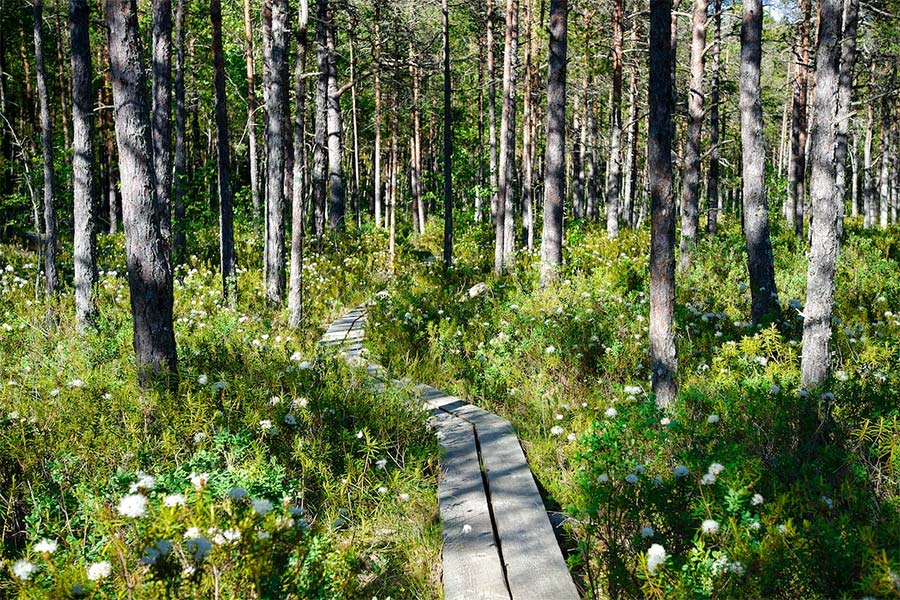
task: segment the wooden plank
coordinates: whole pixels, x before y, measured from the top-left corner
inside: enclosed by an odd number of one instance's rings
[[[446,413],[439,413],[431,421],[440,433],[440,443],[444,451],[441,461],[442,475],[438,492],[443,533],[443,583],[445,600],[510,600],[497,547],[478,457],[474,432],[472,426]]]

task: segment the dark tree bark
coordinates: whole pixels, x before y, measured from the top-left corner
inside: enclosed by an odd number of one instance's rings
[[[54,294],[58,286],[58,276],[56,260],[57,246],[57,219],[55,209],[55,177],[53,161],[52,132],[52,123],[49,104],[49,94],[47,86],[43,47],[42,21],[43,17],[43,0],[33,0],[34,38],[37,90],[40,107],[41,141],[43,156],[44,187],[43,191],[44,209],[44,255],[46,286],[47,294]]]
[[[269,305],[276,305],[281,302],[285,286],[284,207],[285,149],[285,127],[288,103],[287,90],[287,46],[286,42],[287,0],[266,0],[264,7],[264,20],[268,22],[266,28],[270,37],[265,47],[266,70],[264,76],[267,93],[267,119],[266,126],[267,172],[266,235],[266,296]]]
[[[488,101],[489,156],[489,183],[491,190],[491,218],[496,227],[498,190],[497,154],[496,107],[496,69],[494,31],[494,12],[492,0],[486,0],[486,17],[485,21],[486,31],[487,59]]]
[[[690,80],[688,92],[688,124],[685,149],[683,191],[681,207],[682,212],[679,268],[683,273],[689,269],[699,227],[699,203],[701,148],[701,134],[704,115],[704,67],[706,47],[706,27],[708,4],[707,0],[694,0],[692,23],[692,39],[690,61]]]
[[[108,163],[107,189],[108,201],[108,234],[116,234],[121,217],[119,195],[118,191],[120,178],[116,151],[115,134],[115,127],[112,108],[104,111],[105,131],[105,146]],[[104,71],[104,91],[105,105],[112,106],[113,102],[112,95],[111,66]],[[107,49],[105,63],[111,65]]]
[[[86,0],[70,0],[69,5],[72,89],[73,97],[73,140],[74,254],[76,321],[77,330],[84,333],[93,323],[96,316],[96,308],[94,298],[94,287],[97,281],[95,220],[93,146],[93,117],[92,66],[89,42],[89,8]]]
[[[836,162],[836,176],[835,183],[842,207],[846,189],[846,180],[848,149],[848,136],[851,113],[851,96],[856,56],[856,39],[859,4],[859,0],[844,0],[843,15],[843,31],[841,35],[841,47],[840,68],[838,92],[838,109],[835,158]]]
[[[607,236],[612,239],[617,238],[619,226],[618,220],[621,185],[621,145],[622,129],[621,114],[623,75],[623,38],[624,0],[615,0],[613,8],[613,42],[612,65],[612,101],[610,119],[609,146],[609,161],[607,166],[606,195],[606,206]]]
[[[256,116],[257,106],[255,86],[255,68],[251,13],[251,0],[244,0],[243,6],[244,16],[244,47],[247,82],[248,140],[251,197],[254,219],[258,219],[260,212],[260,185],[258,180],[259,174],[256,124],[257,120]]]
[[[629,99],[629,119],[627,151],[627,157],[625,163],[627,170],[625,190],[625,206],[623,212],[625,227],[635,227],[635,211],[637,191],[638,171],[638,144],[639,128],[638,107],[638,62],[637,53],[639,33],[639,19],[635,19],[632,24],[631,33],[631,48],[633,55],[630,66]]]
[[[834,300],[834,275],[840,240],[840,221],[842,214],[842,199],[836,185],[837,158],[835,148],[840,108],[839,104],[842,4],[842,0],[820,0],[820,13],[816,62],[816,94],[814,110],[815,117],[812,135],[812,170],[810,184],[812,215],[810,227],[811,232],[810,257],[807,278],[807,293],[804,317],[801,375],[802,384],[807,387],[816,387],[824,383],[830,368],[830,343],[832,335],[831,324]]]
[[[672,165],[673,101],[672,70],[672,5],[671,0],[650,0],[650,79],[648,103],[650,108],[647,155],[651,205],[650,294],[650,309],[649,332],[650,337],[652,386],[657,406],[664,407],[674,402],[677,390],[676,377],[677,363],[674,339],[675,214]]]
[[[721,15],[722,5],[721,0],[714,0],[714,38],[712,50],[710,119],[710,160],[708,173],[707,190],[708,203],[707,214],[707,233],[711,240],[716,234],[720,200],[719,181],[720,153],[719,140],[720,134],[719,130],[720,118],[719,108],[720,98],[720,66],[721,44]]]
[[[380,228],[383,224],[382,217],[383,206],[382,173],[381,157],[382,153],[382,104],[381,81],[381,49],[380,14],[381,0],[375,0],[374,31],[374,46],[373,50],[374,58],[374,122],[375,126],[374,139],[373,175],[374,183],[374,200],[375,226]]]
[[[67,78],[65,55],[63,48],[64,38],[64,34],[61,22],[60,12],[61,2],[57,2],[54,8],[54,25],[53,38],[55,42],[59,100],[61,109],[60,118],[61,128],[63,135],[64,147],[67,152],[71,145],[70,140],[69,116],[72,114],[68,106],[68,94],[71,89]]]
[[[327,86],[327,129],[328,165],[330,189],[329,223],[332,229],[343,231],[345,226],[346,199],[342,162],[343,135],[343,128],[338,91],[335,55],[335,24],[333,8],[327,0],[318,0],[320,5],[324,5],[324,9],[320,8],[320,13],[324,10],[326,22]]]
[[[744,232],[748,261],[748,267],[752,305],[751,316],[754,323],[759,323],[766,315],[778,312],[777,293],[774,275],[773,255],[769,233],[768,212],[764,174],[765,150],[760,85],[762,18],[762,0],[743,0],[743,24],[741,36],[740,95]]]
[[[13,184],[13,168],[12,161],[13,153],[11,136],[6,123],[0,123],[0,151],[5,165],[2,174],[2,184],[0,184],[0,192],[9,194],[12,190]],[[6,37],[2,27],[0,27],[0,114],[9,115],[7,104],[7,74],[6,51]],[[0,3],[0,9],[5,8],[5,3]]]
[[[172,315],[173,309],[173,292],[170,266],[165,254],[156,199],[152,157],[150,107],[147,96],[147,84],[140,43],[136,0],[106,0],[106,22],[108,30],[112,88],[115,108],[115,123],[119,154],[129,284],[134,325],[134,345],[139,381],[145,388],[162,378],[170,376],[170,385],[174,386],[174,377],[177,373],[175,340]]]
[[[514,194],[515,162],[515,117],[516,95],[516,67],[519,0],[506,0],[506,26],[503,74],[503,104],[501,113],[497,214],[495,229],[496,244],[495,255],[495,272],[499,273],[511,265],[514,253]]]
[[[152,123],[153,155],[155,176],[156,198],[159,209],[161,232],[168,256],[171,250],[171,215],[170,194],[172,185],[171,164],[171,49],[172,11],[171,0],[152,0],[153,20],[152,43],[153,70],[152,89]]]
[[[547,88],[547,119],[544,176],[544,200],[541,251],[541,285],[546,286],[556,279],[558,269],[562,262],[562,242],[563,210],[565,195],[565,157],[567,32],[568,0],[552,0],[550,7],[550,46]]]
[[[314,226],[318,247],[321,248],[325,221],[327,186],[326,177],[327,143],[328,64],[326,35],[326,23],[325,4],[319,0],[317,7],[316,44],[318,75],[316,89],[315,116],[315,127],[313,153],[312,188],[314,209]]]
[[[443,26],[443,124],[444,128],[443,137],[443,162],[444,222],[443,249],[443,260],[444,268],[448,269],[452,263],[453,249],[452,174],[452,145],[451,80],[450,41],[448,0],[442,0]]]
[[[236,301],[237,289],[237,278],[233,223],[233,196],[231,184],[229,136],[224,60],[223,56],[221,0],[210,0],[210,10],[215,99],[215,115],[217,139],[217,163],[220,237],[220,265],[224,297],[233,305]]]
[[[173,237],[174,241],[173,250],[173,264],[177,264],[183,255],[185,248],[185,207],[184,200],[187,174],[186,163],[186,116],[184,75],[185,71],[185,28],[184,24],[186,0],[176,0],[176,55],[175,78],[175,134],[174,157],[173,199],[175,218],[173,228]]]
[[[295,111],[293,133],[294,154],[292,214],[291,255],[288,300],[288,316],[289,326],[299,328],[303,321],[303,271],[305,232],[305,203],[306,199],[305,162],[302,158],[305,154],[304,142],[305,138],[306,84],[304,77],[306,65],[308,14],[308,0],[300,0],[296,33],[297,41],[297,53],[294,77]]]
[[[800,18],[798,36],[798,58],[792,106],[791,147],[791,166],[788,185],[789,193],[789,223],[793,225],[797,237],[803,237],[803,218],[805,195],[807,113],[809,54],[810,0],[799,0]]]

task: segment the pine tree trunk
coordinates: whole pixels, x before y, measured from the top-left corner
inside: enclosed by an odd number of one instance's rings
[[[177,377],[176,350],[173,322],[173,292],[170,266],[165,254],[155,193],[152,153],[150,109],[147,93],[147,81],[142,59],[136,0],[106,0],[106,22],[108,30],[112,88],[115,108],[115,123],[119,154],[126,247],[131,304],[134,324],[134,347],[140,384],[145,388],[168,376],[170,388],[175,386]]]
[[[443,164],[444,225],[443,246],[443,263],[445,271],[451,266],[453,253],[452,172],[452,129],[451,96],[451,72],[450,49],[449,15],[448,0],[442,0],[443,26]],[[419,137],[418,126],[416,136]],[[422,225],[424,229],[424,220]]]
[[[613,7],[613,41],[612,64],[612,99],[610,115],[609,154],[607,169],[606,192],[606,202],[607,236],[614,240],[618,235],[618,219],[621,185],[621,138],[622,134],[621,111],[622,96],[623,24],[624,0],[615,0]]]
[[[92,67],[89,40],[89,8],[86,0],[70,0],[69,5],[72,88],[73,92],[73,140],[74,254],[76,321],[77,330],[82,333],[91,326],[96,316],[96,308],[94,298],[94,287],[97,282],[94,187],[93,155],[93,120]]]
[[[533,110],[533,81],[534,59],[533,53],[534,45],[532,40],[534,36],[533,27],[533,0],[525,0],[524,7],[525,31],[525,53],[523,107],[523,141],[522,158],[523,162],[522,185],[522,217],[523,235],[526,247],[533,248],[533,183],[534,179],[533,168],[534,145],[532,124]]]
[[[382,134],[381,130],[382,120],[381,68],[380,2],[380,0],[375,0],[374,35],[374,50],[373,48],[375,66],[374,79],[374,120],[375,124],[374,141],[373,175],[374,181],[374,201],[375,223],[376,228],[382,226],[383,195],[381,155]]]
[[[720,151],[719,141],[720,137],[719,127],[720,119],[719,109],[720,97],[720,67],[721,45],[721,0],[714,0],[714,38],[712,50],[710,124],[710,159],[707,186],[708,209],[707,220],[707,233],[711,240],[716,235],[719,207],[721,203],[719,185]]]
[[[549,64],[547,86],[547,119],[544,176],[544,199],[541,250],[541,286],[544,287],[556,280],[559,267],[562,263],[562,236],[564,200],[566,195],[565,184],[566,116],[567,34],[568,0],[550,0],[550,21]]]
[[[260,214],[260,192],[258,159],[256,119],[257,104],[255,86],[255,68],[251,13],[251,0],[244,0],[243,5],[244,35],[244,47],[247,83],[248,139],[249,148],[250,186],[254,220],[258,219]]]
[[[419,217],[425,215],[421,203],[421,197],[419,181],[421,164],[418,159],[419,153],[417,149],[419,142],[419,81],[412,41],[409,42],[409,69],[412,86],[412,102],[410,107],[411,115],[410,137],[409,141],[410,151],[410,189],[412,200],[412,215],[413,231],[420,234],[424,232],[424,218]]]
[[[153,62],[152,95],[152,127],[153,153],[157,204],[160,217],[160,227],[167,257],[171,251],[171,215],[170,194],[172,181],[171,168],[171,49],[172,10],[171,0],[152,0],[153,23],[152,32],[152,58]]]
[[[639,100],[638,81],[639,59],[634,55],[630,63],[629,100],[629,127],[626,164],[627,172],[625,190],[624,225],[629,228],[634,227],[637,191],[637,183],[639,178],[638,167],[638,143],[639,131],[638,104]],[[639,34],[639,20],[635,20],[632,24],[631,33],[631,49],[633,54],[637,53]]]
[[[184,255],[186,239],[185,205],[184,201],[187,183],[186,152],[186,126],[185,83],[184,79],[185,71],[185,4],[187,0],[176,0],[175,44],[176,48],[176,59],[174,87],[175,91],[175,133],[174,156],[173,200],[174,208],[173,239],[173,265],[178,264]]]
[[[285,286],[284,208],[285,148],[285,124],[287,116],[287,46],[286,42],[287,10],[287,0],[265,0],[263,18],[267,23],[269,39],[264,48],[266,67],[264,78],[267,91],[267,111],[266,134],[267,162],[266,241],[266,259],[265,263],[266,299],[271,306],[281,302]]]
[[[762,0],[743,0],[743,25],[741,35],[740,94],[744,231],[748,261],[748,267],[752,305],[751,316],[754,323],[759,323],[765,316],[778,311],[772,251],[770,239],[765,181],[765,150],[760,80],[762,22]]]
[[[315,123],[313,155],[312,187],[314,210],[314,227],[318,248],[321,250],[325,224],[327,192],[326,172],[327,154],[327,126],[328,62],[326,44],[326,19],[324,2],[319,1],[317,5],[316,50],[318,75],[316,84]]]
[[[873,102],[869,102],[866,107],[867,113],[864,148],[863,169],[864,169],[863,186],[864,218],[864,228],[868,229],[874,227],[876,218],[875,187],[873,173],[873,164],[872,155],[873,145],[874,111]],[[871,69],[869,91],[870,95],[874,92],[874,62],[873,60]]]
[[[494,12],[492,0],[486,0],[486,34],[487,56],[488,102],[489,148],[489,168],[491,195],[491,218],[496,228],[498,208],[498,201],[497,142],[496,119],[496,70],[494,28]]]
[[[57,220],[55,208],[55,177],[53,159],[52,132],[52,123],[49,104],[49,94],[47,85],[43,49],[42,21],[43,17],[43,0],[33,0],[34,32],[34,39],[37,91],[40,108],[41,140],[43,155],[43,167],[44,235],[44,261],[46,288],[48,294],[54,294],[59,286],[56,260],[57,246]]]
[[[343,232],[345,225],[345,214],[346,210],[345,191],[342,162],[342,142],[343,128],[338,93],[335,54],[335,27],[333,7],[329,4],[328,0],[318,0],[320,4],[325,4],[327,69],[328,78],[327,83],[327,109],[328,160],[330,187],[329,223],[332,229]]]
[[[357,230],[361,229],[361,204],[360,175],[360,156],[358,122],[357,97],[356,72],[355,53],[354,49],[355,45],[352,29],[349,33],[350,61],[350,79],[353,83],[351,89],[351,119],[353,142],[353,153],[352,158],[354,183],[353,200],[353,204],[355,212],[355,219]]]
[[[816,60],[816,96],[814,108],[815,119],[812,134],[811,148],[812,170],[810,182],[810,193],[812,210],[810,229],[811,238],[803,332],[801,368],[801,382],[806,387],[817,387],[825,382],[830,368],[830,345],[832,334],[831,324],[834,300],[834,276],[840,241],[840,221],[842,214],[842,198],[836,184],[838,164],[836,154],[836,134],[841,108],[839,103],[842,5],[841,0],[820,0],[820,14]],[[855,36],[855,23],[851,27]]]
[[[881,165],[879,179],[879,222],[880,228],[885,229],[889,223],[889,202],[890,198],[889,171],[890,146],[889,139],[889,135],[891,120],[891,100],[888,94],[882,95],[881,110],[880,146],[881,158]]]
[[[54,21],[55,25],[53,38],[55,39],[56,59],[60,105],[61,109],[60,120],[64,143],[64,148],[67,152],[72,144],[70,142],[71,138],[69,128],[69,115],[72,114],[68,106],[68,95],[71,91],[71,87],[68,82],[65,68],[66,64],[63,47],[64,35],[61,22],[60,9],[62,2],[57,2],[55,6],[54,15]]]
[[[233,222],[233,197],[231,185],[229,137],[226,93],[225,88],[225,73],[222,42],[222,27],[221,0],[210,0],[210,10],[215,99],[215,115],[217,138],[217,162],[220,240],[220,266],[224,296],[233,306],[236,301],[237,290]]]
[[[836,162],[836,176],[835,183],[841,208],[846,194],[846,179],[848,148],[848,136],[851,113],[851,96],[856,56],[856,40],[859,0],[844,0],[843,17],[843,31],[841,37],[841,46],[840,69],[838,93],[838,109],[835,158]]]
[[[303,77],[306,67],[308,12],[308,0],[300,0],[298,15],[297,38],[297,53],[294,78],[295,109],[293,133],[294,152],[295,156],[293,178],[291,255],[288,300],[288,321],[290,327],[299,328],[303,321],[303,274],[305,229],[305,208],[306,190],[304,154],[306,99],[306,83]]]
[[[798,34],[799,58],[797,65],[792,105],[791,148],[791,168],[788,181],[789,199],[788,221],[793,227],[798,238],[803,236],[803,216],[805,197],[807,114],[809,58],[810,36],[809,32],[810,12],[810,0],[799,0],[800,21]]]
[[[503,96],[500,131],[500,146],[498,166],[498,195],[495,224],[495,273],[501,273],[511,259],[510,244],[505,237],[513,235],[514,228],[513,199],[513,182],[515,170],[515,129],[514,122],[515,100],[515,62],[517,37],[518,0],[506,0],[506,29],[504,51],[503,78]]]
[[[677,364],[674,340],[675,250],[675,207],[672,166],[673,105],[672,62],[673,54],[671,0],[650,0],[650,65],[648,146],[647,157],[651,207],[650,292],[650,310],[649,331],[651,355],[651,383],[657,406],[663,407],[674,403],[677,390],[676,376]]]
[[[690,59],[690,80],[688,94],[688,111],[689,119],[686,138],[683,189],[681,208],[681,232],[679,268],[683,273],[688,271],[696,243],[699,226],[699,192],[701,152],[701,134],[704,115],[704,66],[706,46],[706,25],[708,5],[707,0],[694,0],[692,23],[692,39]]]

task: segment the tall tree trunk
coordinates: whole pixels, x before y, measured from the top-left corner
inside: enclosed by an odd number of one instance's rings
[[[722,4],[721,0],[714,0],[714,38],[712,50],[710,124],[710,159],[707,186],[708,209],[707,216],[707,233],[711,240],[716,234],[719,207],[721,203],[719,185],[720,151],[719,141],[720,137],[719,127],[720,119],[719,107],[720,97],[720,67],[721,45],[721,16]]]
[[[217,138],[217,163],[220,237],[220,265],[224,297],[233,305],[236,301],[237,289],[237,278],[233,223],[233,197],[231,185],[229,137],[222,34],[221,0],[210,0],[210,9],[215,98],[215,114]]]
[[[609,151],[609,161],[607,166],[606,199],[607,236],[612,239],[618,237],[618,218],[621,184],[621,137],[622,133],[621,112],[622,95],[623,25],[624,0],[615,0],[613,7],[613,41],[612,64],[612,101],[610,114]]]
[[[881,126],[879,134],[880,138],[881,164],[879,179],[879,222],[880,228],[884,229],[888,227],[889,221],[890,179],[889,175],[890,161],[890,148],[889,135],[891,123],[891,99],[887,93],[882,95],[881,106]]]
[[[496,245],[495,250],[495,272],[500,273],[511,263],[514,240],[506,240],[507,236],[514,236],[513,183],[515,171],[515,134],[514,117],[516,97],[515,86],[515,64],[517,49],[518,0],[506,0],[506,29],[504,51],[503,78],[503,99],[500,130],[500,146],[498,170],[498,195],[495,226]]]
[[[836,148],[835,152],[836,168],[835,184],[838,197],[842,209],[846,190],[846,175],[847,165],[849,124],[852,112],[851,105],[851,96],[856,56],[856,38],[859,4],[859,0],[844,0],[842,23],[840,67],[837,106],[838,113],[836,127]]]
[[[636,55],[638,51],[639,25],[639,19],[635,19],[632,23],[631,30],[631,48],[633,55],[629,70],[630,74],[629,89],[629,126],[626,165],[627,171],[625,191],[624,223],[626,227],[635,227],[635,211],[638,175],[638,143],[639,129],[638,106],[638,80],[639,60]]]
[[[86,0],[70,0],[69,5],[72,88],[73,92],[73,171],[74,185],[73,189],[74,203],[74,256],[76,323],[78,331],[83,332],[91,326],[96,316],[96,308],[94,298],[94,287],[97,281],[95,219],[93,147],[93,118],[92,67],[89,40],[89,8]]]
[[[108,202],[108,234],[116,234],[121,217],[119,197],[118,193],[120,182],[118,162],[116,152],[115,132],[111,77],[110,72],[111,70],[107,45],[103,46],[107,49],[105,54],[107,67],[104,71],[104,105],[111,107],[103,112],[103,116],[105,123],[105,147],[108,164],[107,188]]]
[[[566,168],[565,154],[567,50],[567,34],[568,0],[550,0],[550,21],[549,62],[547,86],[547,119],[544,176],[544,199],[541,250],[541,286],[544,287],[556,280],[559,268],[562,263],[562,245],[563,211],[565,195],[565,176]]]
[[[313,155],[312,187],[314,210],[314,227],[318,248],[321,250],[325,224],[327,187],[326,177],[327,145],[328,61],[326,43],[326,19],[324,2],[318,1],[317,6],[316,51],[318,75],[316,83],[315,120]]]
[[[64,147],[68,152],[71,138],[69,128],[69,115],[72,114],[68,106],[68,94],[72,88],[67,81],[66,67],[65,54],[63,49],[64,33],[62,27],[60,13],[61,2],[57,2],[55,6],[54,15],[55,29],[53,37],[55,39],[56,59],[59,93],[61,110],[60,119],[64,142]]]
[[[773,255],[770,241],[764,167],[765,163],[765,150],[760,80],[762,22],[762,0],[743,0],[743,24],[741,36],[740,94],[744,228],[752,304],[751,315],[754,323],[758,323],[767,315],[778,311],[777,294],[774,275]]]
[[[707,0],[694,0],[692,23],[692,39],[690,59],[690,80],[688,94],[688,111],[689,119],[686,139],[683,190],[681,209],[681,233],[679,269],[684,273],[689,269],[699,227],[699,192],[701,152],[701,135],[704,113],[703,100],[704,66],[706,47],[706,26],[708,5]]]
[[[345,210],[345,191],[342,164],[342,133],[343,129],[338,92],[335,53],[335,24],[333,8],[327,0],[318,0],[319,4],[325,4],[324,12],[326,21],[326,41],[328,86],[327,105],[328,161],[329,166],[330,196],[329,224],[333,230],[344,231]]]
[[[381,0],[375,0],[374,33],[374,113],[374,120],[375,124],[373,169],[375,226],[380,228],[383,224],[382,219],[383,200],[381,154],[382,132],[381,133],[382,115],[381,72],[381,46],[380,23],[380,12]]]
[[[152,40],[153,77],[152,82],[152,131],[156,197],[160,219],[160,227],[166,255],[170,258],[171,246],[171,215],[170,194],[172,183],[171,164],[171,49],[172,11],[171,0],[152,0],[153,23]]]
[[[5,122],[0,124],[0,154],[4,163],[2,175],[2,183],[0,183],[0,193],[11,193],[13,186],[13,167],[12,163],[13,153],[11,135]],[[0,114],[8,115],[7,100],[7,74],[6,51],[6,37],[1,26],[0,28]],[[0,2],[0,10],[6,9],[5,2]]]
[[[649,115],[647,159],[651,206],[650,291],[650,311],[649,330],[651,353],[651,383],[657,406],[663,407],[674,403],[677,390],[676,376],[677,362],[674,339],[675,251],[675,207],[672,166],[673,104],[672,67],[672,0],[650,0],[650,30]]]
[[[484,158],[483,154],[484,144],[485,122],[485,106],[484,89],[485,77],[484,73],[485,69],[485,43],[483,38],[479,36],[478,41],[478,157],[478,191],[475,195],[474,202],[474,220],[480,223],[483,219],[483,192],[486,186],[484,174]]]
[[[584,172],[582,160],[584,140],[582,140],[582,115],[584,104],[583,97],[587,86],[583,85],[581,98],[576,97],[572,121],[573,142],[572,147],[572,213],[575,220],[583,219],[582,209],[584,198]]]
[[[305,154],[304,142],[305,136],[306,86],[304,75],[306,67],[308,13],[308,0],[300,0],[298,15],[298,26],[296,31],[297,43],[297,53],[294,78],[295,112],[294,116],[293,139],[295,157],[293,174],[292,223],[290,277],[288,300],[288,316],[289,326],[299,328],[303,321],[303,271],[305,230],[305,203],[306,199],[305,162],[302,158]]]
[[[836,172],[838,168],[836,153],[836,131],[841,110],[839,101],[841,44],[842,0],[820,0],[820,13],[816,62],[816,96],[814,110],[815,117],[812,134],[812,167],[810,190],[812,212],[810,228],[811,239],[804,318],[801,366],[801,381],[805,387],[816,387],[824,383],[830,368],[831,324],[834,300],[834,276],[840,241],[840,221],[842,214],[842,198],[836,184]],[[850,26],[855,31],[855,23]]]
[[[412,213],[413,232],[418,233],[424,233],[424,209],[422,205],[419,180],[421,173],[421,164],[419,158],[421,154],[418,148],[420,144],[419,103],[419,82],[418,71],[415,61],[415,55],[412,41],[409,43],[409,69],[412,86],[412,92],[410,138],[410,188],[412,200]]]
[[[37,90],[40,107],[41,139],[43,153],[44,193],[44,230],[45,234],[44,255],[46,286],[48,294],[54,294],[58,286],[58,276],[56,260],[57,244],[57,219],[55,209],[55,177],[53,159],[52,134],[52,123],[49,105],[49,94],[47,86],[43,49],[42,21],[43,17],[43,0],[33,0],[34,38]]]
[[[494,10],[492,0],[486,0],[486,17],[485,21],[486,31],[487,59],[488,101],[489,149],[489,170],[491,194],[491,218],[496,228],[498,208],[498,186],[497,157],[496,104],[496,70],[494,28]]]
[[[257,106],[255,86],[255,68],[251,12],[251,0],[244,0],[243,5],[244,35],[244,47],[247,83],[247,95],[249,158],[251,196],[253,211],[253,218],[258,220],[260,213],[260,192],[257,142],[256,117]]]
[[[533,30],[533,0],[525,0],[524,7],[525,29],[525,55],[523,107],[523,147],[522,154],[523,158],[522,205],[522,219],[524,243],[530,250],[533,246],[533,168],[534,146],[532,122],[533,112],[533,90],[534,50],[533,37],[535,37]]]
[[[108,31],[112,86],[115,109],[115,123],[119,154],[126,247],[131,303],[134,325],[134,346],[139,379],[142,386],[148,387],[160,378],[169,377],[170,386],[174,387],[177,375],[176,348],[173,324],[173,292],[171,271],[160,229],[160,217],[156,203],[152,154],[150,108],[147,96],[147,85],[140,44],[136,0],[106,0],[106,22]]]
[[[849,158],[851,171],[851,214],[854,218],[859,216],[859,161],[858,134],[854,129],[851,137]]]
[[[358,124],[357,95],[355,54],[354,50],[355,42],[352,30],[349,32],[350,62],[350,79],[352,83],[351,90],[351,113],[353,144],[353,153],[352,157],[354,184],[353,203],[357,230],[361,227],[361,203],[360,180],[360,166],[359,162],[360,158]]]
[[[791,139],[791,169],[789,173],[789,222],[794,228],[797,237],[803,237],[803,216],[805,197],[807,114],[810,32],[810,0],[799,0],[799,8],[800,18],[798,36],[798,59],[793,93]]]
[[[398,187],[399,153],[398,147],[399,113],[399,88],[395,92],[392,118],[391,135],[390,191],[389,208],[390,215],[389,220],[389,252],[390,270],[393,271],[395,264],[396,224],[397,193]]]
[[[443,26],[443,160],[444,225],[443,246],[443,262],[445,270],[451,266],[453,253],[452,172],[452,129],[451,96],[451,72],[449,18],[448,0],[442,0]]]
[[[874,121],[874,102],[868,102],[866,108],[867,112],[864,148],[864,170],[863,191],[864,213],[864,228],[868,229],[874,227],[876,219],[875,186],[873,172],[873,162],[872,157]],[[871,96],[874,89],[874,60],[871,67],[869,90]]]
[[[173,243],[173,265],[179,263],[184,254],[186,239],[185,205],[184,200],[187,182],[186,153],[186,122],[187,118],[185,100],[185,26],[184,21],[186,0],[176,0],[176,14],[175,31],[176,59],[174,87],[175,91],[175,133],[174,156],[173,201],[174,206]]]
[[[267,164],[266,241],[265,281],[267,302],[271,305],[280,304],[284,292],[285,282],[284,270],[285,266],[284,228],[285,126],[288,104],[286,75],[287,71],[287,47],[286,32],[288,8],[286,0],[265,0],[263,20],[268,22],[267,31],[270,37],[264,48],[266,67],[264,77],[267,90],[267,113],[266,130]]]

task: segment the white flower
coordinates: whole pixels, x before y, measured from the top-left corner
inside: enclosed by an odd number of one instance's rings
[[[133,494],[139,491],[148,491],[154,489],[156,482],[155,478],[153,476],[140,472],[137,473],[139,480],[135,483],[131,484],[129,491]]]
[[[639,386],[625,386],[623,389],[626,394],[630,396],[636,396],[642,392],[642,388]]]
[[[743,576],[745,571],[742,563],[737,561],[733,562],[730,562],[727,566],[728,571],[738,576]]]
[[[718,533],[720,527],[718,522],[712,519],[708,519],[703,521],[701,525],[701,529],[703,533],[710,534],[714,535]]]
[[[707,419],[707,423],[711,424],[715,424],[719,422],[719,416],[716,414],[710,414]]]
[[[264,432],[266,432],[270,431],[273,427],[271,420],[267,419],[264,419],[259,421],[259,425],[260,429]]]
[[[266,540],[271,538],[271,533],[263,530],[260,530],[256,532],[256,536],[258,540]]]
[[[674,475],[679,478],[686,477],[689,473],[689,469],[683,465],[678,465],[674,470]]]
[[[272,406],[276,406],[281,403],[282,399],[278,396],[272,396],[269,401],[270,405]]]
[[[702,476],[701,481],[701,485],[713,485],[716,481],[716,476],[711,473],[707,473]]]
[[[22,581],[26,581],[30,579],[33,573],[37,570],[37,566],[35,564],[23,559],[15,562],[12,566],[12,571],[15,576]]]
[[[570,442],[575,442],[577,439],[577,437],[575,433],[570,433],[569,435],[568,433],[567,440]]]
[[[670,424],[671,422],[669,418],[667,417],[665,417],[660,420],[660,424],[664,426],[666,426]]]
[[[612,407],[609,407],[605,412],[605,416],[609,418],[614,418],[616,417],[618,413],[616,409]]]
[[[195,527],[190,527],[184,534],[184,538],[185,540],[196,538],[200,536],[199,528]]]
[[[563,420],[563,418],[564,418],[562,414],[557,414],[559,413],[555,414],[555,419],[559,421]]]
[[[640,534],[642,538],[648,538],[652,537],[656,534],[655,533],[652,527],[648,526],[645,526],[641,529]]]
[[[84,382],[80,379],[74,379],[70,381],[69,381],[67,385],[71,388],[80,388],[84,386]]]
[[[198,474],[192,473],[189,475],[189,479],[194,488],[199,490],[205,487],[208,481],[209,473],[204,473]]]
[[[787,533],[787,526],[783,524],[779,524],[777,527],[778,531],[783,535]]]
[[[203,386],[207,385],[208,381],[208,376],[204,374],[201,374],[198,378],[197,380],[198,384]]]
[[[399,500],[403,502],[407,502],[411,499],[410,498],[409,494],[405,493],[402,493],[398,495]]]
[[[358,439],[362,439],[364,436],[364,434],[362,430],[361,430],[357,432],[356,437]]]
[[[718,476],[725,468],[722,464],[718,463],[712,463],[708,469],[708,473],[714,476]]]
[[[186,503],[186,499],[184,495],[180,494],[171,494],[164,497],[163,504],[167,507],[172,507],[181,506]]]
[[[757,506],[763,504],[764,500],[763,496],[761,494],[757,493],[751,497],[751,503],[753,506]]]
[[[195,561],[201,561],[208,555],[212,548],[212,543],[206,538],[202,536],[198,536],[188,540],[185,544],[185,550],[192,555]]]
[[[307,370],[311,368],[311,365],[309,361],[302,361],[298,364],[298,368],[302,370]]]
[[[308,399],[304,397],[298,397],[293,399],[292,404],[294,407],[303,408],[307,407],[309,403]]]
[[[637,475],[633,473],[629,473],[625,478],[626,482],[630,483],[631,484],[636,484],[638,481],[638,477]]]
[[[220,534],[225,541],[234,543],[238,541],[241,537],[241,532],[236,529],[227,529]]]
[[[111,573],[111,564],[105,560],[100,562],[96,562],[87,567],[87,578],[91,581],[97,581],[103,578],[108,577]]]
[[[837,370],[839,371],[835,371],[835,378],[840,381],[844,382],[848,380],[848,376],[846,372],[842,370]]]
[[[561,435],[564,431],[564,430],[561,426],[557,425],[552,427],[550,431],[551,435],[557,436]]]
[[[265,499],[255,499],[251,501],[251,502],[255,512],[260,516],[264,516],[273,509],[273,505],[269,500]]]
[[[380,486],[377,490],[380,495],[385,495],[388,491],[387,487],[383,486]]]
[[[544,351],[546,355],[547,354],[551,354],[555,353],[556,349],[555,346],[551,345],[546,347]]]
[[[145,517],[147,505],[147,498],[141,494],[131,494],[122,498],[118,505],[118,512],[125,517],[138,518]]]
[[[647,565],[648,571],[652,576],[658,567],[665,562],[668,557],[663,546],[659,544],[653,544],[648,551],[647,556]]]
[[[295,426],[297,422],[296,423],[296,419],[293,414],[289,413],[287,413],[284,417],[283,421],[286,425],[291,426]]]
[[[58,548],[58,544],[55,540],[43,539],[33,547],[34,551],[41,554],[51,554],[55,552]]]
[[[378,469],[385,469],[387,464],[387,460],[386,458],[382,458],[382,459],[377,460],[375,464]]]
[[[757,531],[761,529],[761,523],[758,521],[753,521],[750,525],[750,526],[752,530]]]

